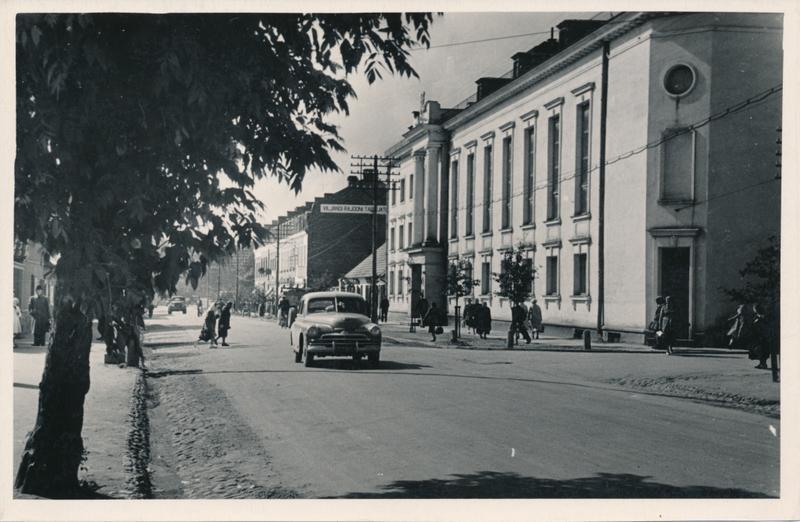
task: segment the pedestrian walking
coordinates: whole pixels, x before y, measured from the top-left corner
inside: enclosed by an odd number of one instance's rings
[[[219,310],[217,305],[210,307],[207,313],[198,339],[195,343],[195,347],[197,346],[197,342],[210,342],[210,348],[217,348],[216,326],[217,318]]]
[[[441,318],[437,304],[433,302],[423,318],[423,326],[428,326],[428,331],[432,336],[432,341],[436,342],[436,335],[441,328]]]
[[[540,308],[536,299],[534,299],[528,312],[528,320],[533,338],[539,340],[539,334],[543,331],[542,316],[542,312]]]
[[[203,306],[202,299],[198,299],[197,304],[197,316],[200,317],[202,316],[203,312]]]
[[[525,324],[527,319],[528,311],[522,302],[513,306],[511,311],[512,317],[511,329],[515,338],[515,342],[517,342],[520,335],[526,340],[526,344],[531,344],[531,338],[528,332]]]
[[[221,346],[228,346],[230,345],[226,342],[226,338],[230,329],[231,308],[233,303],[229,301],[222,309],[220,313],[218,325],[218,337],[222,339]]]
[[[481,339],[486,339],[488,334],[491,332],[491,311],[485,301],[477,310],[477,314],[476,329]]]
[[[285,296],[281,296],[281,297],[278,303],[279,318],[279,322],[280,326],[284,328],[288,327],[288,323],[289,319],[288,315],[290,307],[290,304],[288,300]]]
[[[657,345],[660,348],[665,349],[667,355],[673,355],[674,331],[673,319],[675,312],[673,306],[671,296],[666,296],[660,311],[658,325],[659,329],[656,333]]]
[[[263,318],[265,316],[266,310],[266,304],[263,300],[259,305],[258,309],[258,313],[259,317]]]
[[[380,318],[380,322],[386,323],[388,316],[388,312],[390,304],[388,299],[385,295],[380,302],[380,312],[381,310]]]
[[[45,346],[45,336],[50,328],[50,312],[49,303],[46,297],[44,297],[44,291],[42,286],[37,286],[35,290],[36,296],[31,298],[28,305],[28,310],[34,321],[33,336],[33,346]]]
[[[13,335],[14,339],[20,337],[22,333],[21,316],[21,310],[19,304],[19,299],[15,296],[13,299]]]
[[[463,325],[469,329],[474,335],[475,331],[475,305],[472,301],[472,299],[466,299],[463,315]]]
[[[753,340],[754,306],[751,305],[739,304],[736,311],[736,314],[728,319],[732,324],[727,332],[728,340],[728,345],[730,349],[737,348],[751,349],[751,341]]]

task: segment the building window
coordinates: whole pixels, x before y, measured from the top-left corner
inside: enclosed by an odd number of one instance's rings
[[[685,129],[672,129],[665,134],[662,146],[662,171],[661,200],[667,202],[690,202],[694,196],[695,141],[694,131],[689,132]]]
[[[392,188],[391,193],[391,203],[392,205],[396,205],[396,189],[394,188]]]
[[[404,248],[404,225],[400,225],[399,227],[398,240],[398,246],[399,250]]]
[[[459,200],[458,195],[458,161],[454,160],[451,164],[451,179],[450,188],[452,196],[451,197],[451,225],[450,238],[458,238],[458,204]]]
[[[490,232],[491,230],[492,193],[492,163],[493,157],[491,145],[487,145],[484,149],[484,183],[483,206],[483,232]]]
[[[481,291],[481,295],[489,295],[491,291],[491,261],[484,261],[482,264]]]
[[[534,278],[535,274],[533,272],[534,269],[533,264],[533,258],[525,258],[523,261],[524,265],[532,274],[531,278],[531,282],[530,293],[533,299],[535,295],[535,289]]]
[[[395,251],[395,228],[391,226],[390,231],[390,249],[391,251]]]
[[[589,185],[590,145],[590,106],[589,102],[584,102],[577,106],[576,125],[576,165],[575,188],[575,216],[585,214],[589,211],[588,204]]]
[[[556,115],[549,118],[548,125],[549,129],[548,144],[548,163],[549,167],[548,178],[548,203],[547,220],[554,220],[559,218],[560,153],[560,116]]]
[[[394,295],[394,272],[390,270],[388,274],[389,274],[389,295]]]
[[[397,282],[398,294],[400,295],[404,295],[404,282],[403,273],[399,271],[396,274],[397,278]]]
[[[475,162],[475,156],[473,152],[467,156],[467,174],[466,213],[466,235],[471,237],[474,233],[474,210]]]
[[[523,224],[530,224],[534,222],[534,206],[535,184],[535,128],[531,127],[525,130],[524,139],[525,167],[524,182],[524,195]]]
[[[409,194],[409,199],[413,199],[414,195],[414,175],[410,173],[409,180],[409,184],[408,188]]]
[[[473,265],[471,260],[466,265],[464,271],[465,275],[465,279],[471,283],[468,285],[469,291],[468,295],[473,295],[473,282],[474,278],[473,273]]]
[[[549,255],[546,259],[546,295],[558,295],[558,255]]]
[[[502,193],[502,229],[508,229],[511,225],[511,201],[513,178],[513,157],[512,138],[509,136],[503,139],[502,145],[503,165],[502,180],[503,184]]]
[[[574,277],[573,295],[578,296],[587,295],[588,255],[585,253],[579,253],[573,255],[574,263],[573,271]]]
[[[694,70],[691,66],[684,64],[676,64],[668,70],[664,77],[664,87],[668,94],[674,97],[680,97],[690,93],[696,82],[696,76]]]
[[[400,180],[400,191],[399,189],[400,195],[400,202],[406,201],[405,200],[405,189],[406,191],[405,182],[405,178],[404,178]]]
[[[413,228],[412,226],[413,224],[410,220],[408,223],[408,239],[407,243],[410,247],[413,243]]]

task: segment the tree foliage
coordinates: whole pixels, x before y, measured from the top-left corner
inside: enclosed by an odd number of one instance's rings
[[[110,279],[114,287],[171,292],[183,272],[193,281],[203,274],[207,260],[218,259],[264,234],[256,218],[261,205],[251,191],[256,179],[273,174],[299,192],[308,169],[338,170],[329,153],[343,149],[337,129],[326,120],[333,112],[348,112],[348,100],[355,95],[346,77],[362,64],[370,79],[375,79],[382,68],[404,75],[414,75],[407,49],[414,43],[428,44],[429,14],[316,14],[23,15],[17,17],[17,146],[15,210],[16,237],[41,242],[49,252],[79,256],[69,275],[87,289],[102,290]],[[65,266],[59,266],[57,276],[66,276]]]
[[[522,249],[513,249],[505,252],[501,260],[501,270],[499,274],[495,274],[495,279],[499,285],[497,295],[507,298],[515,305],[521,304],[529,298],[531,294],[533,280],[535,275],[535,270],[530,259],[524,257]]]
[[[737,304],[755,303],[764,306],[770,306],[774,303],[780,303],[780,243],[778,238],[771,236],[768,240],[768,245],[758,250],[754,258],[750,261],[739,271],[741,286],[737,288],[724,289],[724,291],[733,302]]]
[[[472,294],[472,289],[474,284],[472,263],[468,260],[451,261],[448,266],[447,281],[447,294],[457,298]]]

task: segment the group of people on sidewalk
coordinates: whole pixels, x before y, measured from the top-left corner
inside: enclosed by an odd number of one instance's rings
[[[44,290],[42,286],[37,286],[35,290],[35,295],[32,296],[28,304],[28,312],[31,319],[31,329],[33,333],[33,346],[45,346],[46,342],[46,335],[50,331],[51,321],[50,305],[48,299],[44,295]],[[22,317],[22,312],[18,297],[13,297],[13,337],[14,341],[23,336]]]
[[[767,324],[767,319],[766,315],[757,304],[740,304],[735,314],[728,319],[732,324],[727,333],[730,348],[748,349],[749,360],[758,360],[757,369],[768,369],[767,362],[771,355],[773,350],[779,343],[769,337],[775,336],[774,328],[770,328]]]
[[[226,341],[230,327],[231,310],[233,303],[231,302],[224,304],[220,300],[211,306],[206,314],[202,328],[197,342],[210,342],[210,348],[218,348],[218,339],[221,339],[221,346],[230,346]]]

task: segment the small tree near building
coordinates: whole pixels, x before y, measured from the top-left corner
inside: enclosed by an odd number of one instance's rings
[[[495,274],[495,281],[499,284],[499,289],[496,293],[498,296],[507,298],[512,304],[512,306],[520,305],[530,298],[535,271],[531,259],[524,257],[522,249],[514,249],[505,252],[501,261],[501,270],[499,274]]]
[[[472,263],[468,260],[451,261],[448,267],[447,280],[447,295],[455,297],[456,301],[455,324],[456,337],[460,337],[460,320],[459,316],[460,306],[459,298],[472,294],[473,286],[475,282],[472,278]]]

